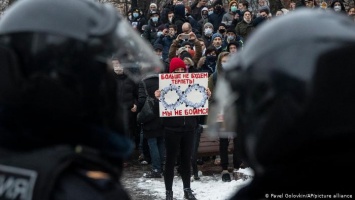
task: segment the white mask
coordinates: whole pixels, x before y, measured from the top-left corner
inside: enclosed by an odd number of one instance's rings
[[[158,17],[152,17],[152,21],[154,22],[158,22]]]
[[[334,10],[337,12],[341,11],[341,6],[334,6]]]
[[[205,35],[212,35],[212,29],[210,28],[206,28],[204,31]]]

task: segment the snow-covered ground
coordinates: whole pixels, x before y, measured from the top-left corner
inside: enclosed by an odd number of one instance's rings
[[[250,182],[251,178],[244,180],[241,179],[237,180],[233,180],[230,182],[222,182],[220,173],[213,176],[200,176],[201,180],[191,182],[191,188],[194,192],[197,199],[204,200],[223,200],[228,199],[237,191],[242,187]],[[131,184],[127,185],[127,183],[125,184],[130,190],[135,189],[141,191],[142,194],[152,197],[152,199],[165,199],[165,189],[164,182],[163,178],[155,179],[149,179],[141,177],[142,178],[134,178],[130,179]],[[179,199],[183,199],[183,189],[181,177],[175,176],[173,186],[174,198]],[[253,176],[252,169],[248,168],[246,169],[240,169],[239,172],[244,174],[248,176]],[[129,188],[133,186],[135,188]]]

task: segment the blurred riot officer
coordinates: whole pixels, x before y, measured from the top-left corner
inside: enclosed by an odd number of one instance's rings
[[[113,54],[119,57],[121,65],[127,68],[132,78],[139,81],[141,75],[161,70],[159,60],[154,60],[153,52],[116,11],[114,7],[89,0],[27,0],[15,2],[0,19],[0,153],[0,199],[54,200],[87,199],[130,199],[119,182],[122,169],[122,161],[130,154],[132,147],[131,143],[124,135],[120,118],[124,117],[117,113],[116,89],[113,68],[108,64]],[[142,50],[137,49],[138,45]]]
[[[219,96],[226,98],[228,94],[233,94],[236,106],[236,118],[224,120],[237,122],[236,127],[239,139],[243,161],[252,168],[255,174],[250,184],[238,191],[232,199],[257,199],[276,198],[276,194],[280,198],[292,198],[285,195],[330,195],[334,199],[336,194],[349,195],[353,194],[354,190],[352,182],[355,177],[354,169],[355,127],[355,78],[355,62],[352,55],[355,50],[355,28],[352,21],[345,17],[328,12],[317,12],[301,9],[294,13],[273,21],[260,27],[250,39],[248,44],[242,52],[231,58],[224,77],[227,85],[232,91],[224,90],[225,94]],[[278,38],[272,41],[266,40],[277,34]]]

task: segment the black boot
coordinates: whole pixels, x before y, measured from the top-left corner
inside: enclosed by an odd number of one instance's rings
[[[161,172],[157,171],[159,170],[154,170],[152,169],[151,171],[143,175],[143,177],[148,178],[162,178]]]
[[[167,190],[166,193],[166,200],[173,200],[173,191]]]
[[[194,192],[189,188],[185,188],[184,191],[184,199],[191,200],[197,200],[193,194],[192,192]]]

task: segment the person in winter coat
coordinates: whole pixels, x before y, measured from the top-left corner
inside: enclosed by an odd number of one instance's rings
[[[185,199],[194,200],[196,199],[190,187],[191,167],[191,157],[193,149],[194,136],[195,130],[197,126],[198,121],[198,116],[183,116],[179,117],[165,117],[162,119],[165,133],[166,153],[166,160],[164,180],[165,184],[166,192],[166,200],[173,200],[173,193],[172,188],[174,176],[174,169],[175,163],[177,156],[178,150],[181,157],[181,163],[180,168],[181,177],[183,182],[184,196]],[[183,60],[179,58],[173,58],[170,63],[169,73],[186,73],[186,66]],[[158,100],[161,94],[161,90],[155,90],[155,96]],[[206,88],[208,96],[211,95],[210,91]]]
[[[137,8],[131,10],[131,17],[129,18],[129,22],[135,30],[136,30],[141,34],[143,34],[142,26],[146,24],[147,22],[147,21],[144,15],[141,14],[141,10]]]
[[[204,42],[206,47],[209,47],[211,45],[212,41],[212,36],[214,33],[215,32],[214,29],[213,25],[210,23],[208,22],[204,24],[203,29],[203,33],[201,37],[202,38]]]
[[[205,56],[201,57],[197,65],[197,69],[201,72],[208,72],[209,76],[210,76],[215,72],[216,68],[216,63],[218,54],[218,50],[213,46],[210,46],[206,49]]]
[[[163,46],[162,59],[164,62],[169,61],[171,61],[168,59],[169,54],[169,50],[172,44],[174,39],[176,39],[177,36],[176,33],[177,32],[176,27],[175,25],[170,25],[168,28],[168,29],[167,33],[163,33],[160,37],[159,36],[155,42],[155,46],[156,44],[160,44]]]
[[[124,124],[128,125],[125,131],[129,137],[133,140],[135,136],[137,124],[136,118],[137,114],[138,87],[136,83],[128,77],[124,69],[121,65],[117,57],[113,56],[112,63],[114,70],[116,83],[117,85],[116,89],[118,98],[117,100],[119,103],[118,112],[122,113],[128,117],[122,118]]]
[[[158,37],[159,27],[160,25],[161,27],[162,23],[160,20],[160,17],[158,12],[154,11],[153,10],[150,14],[150,18],[148,22],[148,25],[144,28],[143,37],[153,46]]]
[[[202,16],[200,15],[202,11],[202,9],[206,7],[207,6],[206,3],[207,5],[207,0],[195,0],[195,1],[191,6],[191,14],[197,21],[201,20]]]
[[[192,57],[192,59],[196,64],[202,55],[202,47],[200,42],[197,38],[194,32],[189,32],[188,34],[184,34],[189,36],[188,37],[187,39],[183,37],[185,35],[180,33],[172,43],[169,50],[169,60],[170,60],[175,57],[180,57],[181,55],[180,54],[184,51],[192,50],[192,44],[193,44],[195,51],[194,49],[195,54]],[[188,49],[181,45],[185,44],[183,43],[188,43],[190,47],[190,49]],[[187,23],[184,25],[189,25],[189,23]]]
[[[237,24],[235,29],[236,35],[237,35],[243,38],[243,39],[245,43],[248,37],[252,32],[255,28],[252,18],[252,13],[249,11],[245,11],[243,15],[243,20]]]
[[[178,4],[180,5],[175,5],[174,10],[174,15],[172,23],[177,27],[177,35],[183,33],[182,26],[185,22],[188,22],[185,15],[185,6],[182,4]]]
[[[209,14],[208,20],[213,26],[217,30],[222,21],[222,19],[225,13],[226,13],[223,7],[223,3],[220,0],[216,0],[213,5],[214,9],[213,13],[210,16]]]
[[[165,158],[165,150],[164,131],[159,114],[159,101],[154,97],[154,93],[159,87],[159,79],[157,73],[156,75],[152,75],[145,77],[139,85],[138,100],[138,111],[139,113],[142,109],[147,98],[147,94],[151,97],[155,99],[154,110],[156,117],[150,121],[146,122],[141,125],[144,136],[147,140],[149,146],[151,161],[152,166],[150,171],[143,177],[148,178],[160,178],[163,171],[163,166]]]

